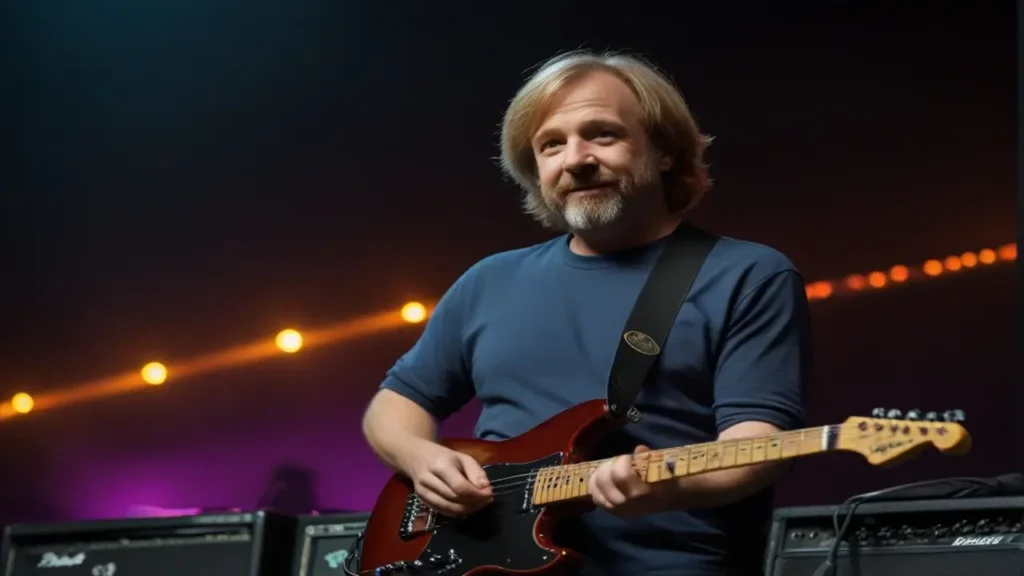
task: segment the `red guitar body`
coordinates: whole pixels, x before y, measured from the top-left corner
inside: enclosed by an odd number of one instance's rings
[[[536,507],[532,505],[533,483],[528,475],[540,468],[585,461],[593,445],[619,423],[608,413],[604,400],[594,400],[566,410],[519,437],[499,442],[465,439],[443,441],[445,446],[472,456],[484,467],[495,493],[493,503],[468,518],[456,519],[433,515],[415,495],[411,481],[402,475],[393,476],[382,490],[365,528],[359,570],[360,575],[474,576],[488,574],[552,575],[573,573],[583,561],[575,551],[557,546],[550,537],[559,518],[584,512],[589,506]]]

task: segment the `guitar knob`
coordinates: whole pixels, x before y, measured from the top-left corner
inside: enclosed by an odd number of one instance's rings
[[[901,411],[896,409],[891,409],[893,410],[889,410],[886,416],[889,419],[900,419],[902,415]]]
[[[873,418],[885,418],[886,410],[887,409],[880,407],[873,409],[871,414]]]
[[[925,421],[934,422],[939,420],[938,414],[936,412],[932,411],[927,413],[926,413],[924,417]]]
[[[906,415],[907,420],[917,421],[922,418],[922,414],[920,410],[916,409],[911,409]]]

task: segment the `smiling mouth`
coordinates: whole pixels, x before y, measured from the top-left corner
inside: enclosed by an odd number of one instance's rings
[[[576,195],[574,194],[584,195],[602,192],[610,189],[614,186],[611,184],[601,184],[603,185],[598,185],[586,187],[576,188],[569,191],[569,195]]]

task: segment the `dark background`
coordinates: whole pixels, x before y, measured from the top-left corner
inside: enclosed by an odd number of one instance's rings
[[[0,396],[57,389],[137,368],[153,359],[186,359],[291,327],[313,327],[439,295],[470,264],[491,253],[543,240],[548,236],[519,211],[517,190],[501,179],[494,160],[500,114],[530,67],[562,50],[583,47],[639,50],[676,78],[704,130],[717,137],[709,153],[716,185],[696,219],[716,232],[770,244],[790,256],[810,281],[885,268],[1012,242],[1015,229],[1015,25],[1011,2],[908,7],[868,2],[739,4],[729,3],[520,3],[485,9],[460,2],[37,2],[5,3],[1,16],[0,125],[12,148],[3,161]],[[286,472],[317,507],[367,509],[386,477],[359,437],[358,416],[391,362],[415,341],[415,327],[144,390],[0,422],[0,522],[123,515],[129,505],[253,507]],[[899,468],[874,469],[855,456],[824,457],[802,464],[780,490],[780,504],[822,503],[899,482],[940,476],[997,474],[1022,469],[1024,440],[1013,401],[1016,291],[1013,267],[1004,265],[864,295],[814,303],[817,367],[809,404],[812,423],[823,424],[884,407],[966,410],[975,450],[963,459],[928,454]],[[445,427],[450,434],[470,432],[471,409]]]

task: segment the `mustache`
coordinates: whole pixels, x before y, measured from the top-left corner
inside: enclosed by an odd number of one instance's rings
[[[583,182],[575,182],[560,186],[558,190],[560,194],[565,195],[582,190],[607,187],[616,188],[619,186],[619,181],[612,179],[604,179],[600,180],[596,180]]]

